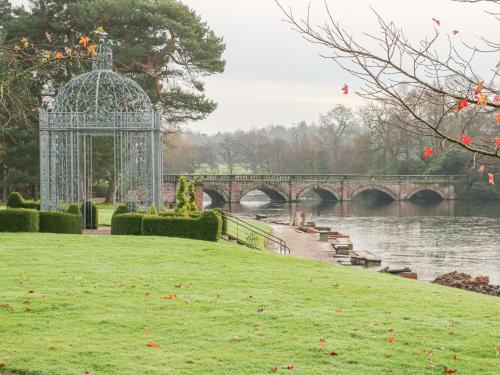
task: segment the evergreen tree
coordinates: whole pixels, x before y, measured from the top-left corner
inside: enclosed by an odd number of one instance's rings
[[[179,177],[179,184],[177,192],[176,197],[177,202],[175,212],[179,214],[183,214],[187,215],[189,211],[189,206],[188,198],[186,192],[186,180],[184,176]]]
[[[189,210],[195,212],[193,211],[197,211],[196,200],[196,194],[195,185],[194,181],[190,181],[188,185],[188,193],[189,203],[188,201],[189,206]]]

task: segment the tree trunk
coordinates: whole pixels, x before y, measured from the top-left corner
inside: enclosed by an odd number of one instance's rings
[[[109,182],[108,189],[106,195],[105,203],[112,204],[116,203],[115,202],[116,191],[115,180],[113,179]]]

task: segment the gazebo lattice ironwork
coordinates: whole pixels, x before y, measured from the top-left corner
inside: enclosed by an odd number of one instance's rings
[[[116,201],[128,205],[131,210],[146,209],[154,203],[160,209],[162,202],[162,148],[161,115],[155,111],[152,102],[145,92],[135,81],[113,71],[113,52],[106,42],[102,39],[93,58],[91,71],[77,76],[65,84],[47,110],[40,110],[40,175],[41,209],[50,211],[63,210],[71,204],[79,204],[92,199],[92,156],[93,138],[97,136],[109,136],[113,138],[113,171]]]

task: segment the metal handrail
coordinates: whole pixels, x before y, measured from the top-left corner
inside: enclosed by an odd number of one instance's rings
[[[237,217],[224,210],[221,210],[221,213],[224,220],[235,223],[237,227],[236,241],[246,246],[257,250],[261,250],[260,248],[249,242],[239,237],[239,225],[254,234],[266,240],[267,246],[269,243],[269,241],[274,244],[279,246],[279,254],[290,254],[290,250],[285,241],[282,239],[272,234],[265,231],[260,228]],[[231,237],[233,236],[228,233],[224,233]]]

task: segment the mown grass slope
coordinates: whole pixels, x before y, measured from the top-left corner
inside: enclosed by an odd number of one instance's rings
[[[461,374],[498,374],[500,356],[494,350],[500,346],[500,302],[497,298],[381,274],[255,251],[234,245],[167,238],[63,235],[37,234],[0,234],[0,362],[4,364],[0,371],[25,371],[36,374],[149,374],[252,374],[269,373],[276,367],[278,373],[329,374],[442,374],[445,367]],[[320,347],[320,339],[325,339],[325,348]],[[149,348],[148,343],[159,344]]]

